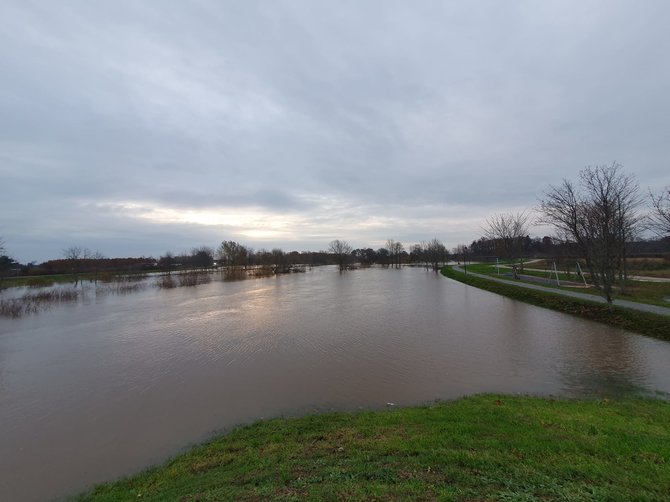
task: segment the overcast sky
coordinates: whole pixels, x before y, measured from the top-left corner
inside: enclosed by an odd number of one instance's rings
[[[9,254],[23,262],[61,257],[63,248],[76,243],[109,256],[159,255],[233,239],[257,248],[324,249],[336,237],[355,245],[379,247],[390,237],[408,245],[437,236],[449,247],[478,238],[485,218],[493,213],[532,208],[547,185],[575,176],[584,166],[620,162],[645,191],[670,184],[670,2],[660,1],[343,1],[10,1],[0,0],[0,232]]]

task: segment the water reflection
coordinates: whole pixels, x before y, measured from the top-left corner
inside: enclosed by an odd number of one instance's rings
[[[571,395],[611,396],[630,391],[670,393],[670,345],[497,296],[418,269],[365,269],[339,274],[336,268],[324,267],[307,273],[229,282],[216,273],[211,283],[185,288],[145,288],[128,295],[90,293],[92,302],[61,305],[38,316],[0,320],[0,492],[10,499],[36,500],[77,491],[93,482],[135,471],[166,457],[222,428],[264,417],[335,409],[384,408],[387,402],[410,405],[477,392],[516,392]]]
[[[636,344],[639,338],[620,331],[618,336],[608,336],[613,329],[604,329],[596,323],[589,331],[575,331],[566,333],[565,340],[561,346],[564,363],[560,370],[565,387],[578,394],[592,395],[595,390],[604,395],[619,395],[624,393],[644,390],[647,367],[640,358],[641,354]]]

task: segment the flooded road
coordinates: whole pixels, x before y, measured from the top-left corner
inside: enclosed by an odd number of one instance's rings
[[[483,392],[497,392],[609,397],[630,393],[670,393],[670,344],[503,298],[416,268],[393,270],[375,268],[339,273],[335,267],[321,267],[302,274],[229,282],[216,280],[204,285],[163,290],[150,287],[125,295],[83,295],[80,301],[18,319],[0,319],[0,500],[45,500],[75,493],[93,484],[143,469],[232,426],[265,417],[327,411],[384,408],[389,401],[401,406]]]

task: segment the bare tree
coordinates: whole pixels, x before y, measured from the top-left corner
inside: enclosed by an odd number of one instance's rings
[[[82,265],[82,261],[89,252],[86,248],[78,245],[72,245],[63,250],[63,257],[67,262],[71,272],[74,277],[75,288],[79,282],[79,274],[81,271]]]
[[[214,260],[214,251],[208,246],[199,246],[201,247],[191,249],[190,263],[192,267],[204,269],[207,268],[212,267]]]
[[[238,242],[232,241],[223,241],[217,251],[218,256],[223,265],[228,266],[246,267],[250,253],[248,248]]]
[[[624,175],[619,164],[614,163],[610,166],[587,167],[579,173],[579,188],[565,179],[560,186],[550,186],[540,203],[541,221],[553,226],[564,240],[575,244],[585,262],[594,285],[602,290],[608,304],[612,304],[613,286],[618,276],[622,288],[625,281],[626,246],[638,230],[640,223],[636,210],[640,203],[638,192],[639,188],[633,177]]]
[[[345,270],[351,257],[352,248],[350,244],[343,240],[336,239],[329,243],[329,251],[334,254],[340,271]]]
[[[467,245],[463,244],[459,244],[453,249],[453,253],[457,258],[460,254],[460,258],[463,264],[463,268],[465,273],[467,274],[467,255],[469,254],[470,250]]]
[[[285,272],[287,267],[286,266],[286,254],[282,249],[278,248],[273,248],[271,252],[273,265],[274,265],[274,270],[275,274],[279,274]]]
[[[395,244],[394,253],[395,251],[396,268],[400,268],[400,263],[402,252],[403,254],[405,250],[404,247],[402,243],[396,240]]]
[[[658,236],[663,237],[670,236],[670,187],[666,187],[657,197],[650,190],[650,196],[652,203],[652,211],[648,217],[647,226],[650,230],[654,231]]]
[[[386,248],[388,252],[391,261],[391,265],[396,268],[400,268],[400,257],[404,250],[404,247],[402,243],[398,241],[392,239],[388,239],[386,243]]]
[[[388,263],[392,268],[395,262],[395,241],[392,239],[388,239],[385,244],[385,248],[387,251],[387,255],[389,259],[389,263]]]
[[[423,240],[422,242],[417,244],[413,244],[410,248],[410,260],[413,262],[423,262],[427,271],[429,267],[429,261],[425,249],[427,245]]]
[[[5,243],[4,239],[1,236],[0,239],[0,255],[5,255],[6,252]]]
[[[517,213],[506,213],[496,214],[486,220],[487,226],[483,229],[486,237],[495,242],[496,246],[504,257],[509,258],[522,257],[522,251],[523,239],[528,234],[529,216],[525,211]],[[521,258],[521,270],[523,270],[523,261]]]
[[[430,263],[433,270],[437,272],[439,269],[439,264],[447,261],[447,252],[446,248],[442,242],[436,238],[434,238],[427,243],[421,243],[424,250],[426,263]]]
[[[77,245],[73,245],[63,250],[63,255],[64,259],[69,260],[67,261],[73,262],[82,258],[84,254],[85,248]]]

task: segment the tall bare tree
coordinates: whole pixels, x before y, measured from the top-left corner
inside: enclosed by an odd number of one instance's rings
[[[386,248],[388,251],[392,267],[394,265],[396,269],[400,267],[400,257],[404,250],[404,247],[402,243],[398,241],[392,239],[388,239],[386,243]]]
[[[579,187],[569,181],[564,179],[561,185],[549,187],[540,203],[541,221],[553,226],[562,238],[575,244],[585,262],[594,285],[602,290],[608,304],[612,304],[613,287],[617,278],[623,288],[625,280],[626,247],[640,226],[640,216],[635,212],[641,201],[638,195],[639,188],[633,177],[624,174],[620,165],[615,163],[610,166],[587,167],[579,173]]]
[[[351,257],[351,253],[353,249],[349,243],[343,240],[336,239],[329,243],[329,251],[334,255],[340,271],[346,270],[348,264]]]
[[[447,250],[443,243],[438,238],[434,238],[427,243],[423,243],[422,247],[424,250],[426,263],[430,263],[433,270],[437,272],[439,269],[439,264],[447,261]]]
[[[226,266],[246,267],[250,253],[248,248],[238,242],[232,241],[223,241],[218,248],[217,253],[219,260]]]
[[[652,203],[652,211],[648,217],[647,226],[658,235],[662,237],[670,236],[670,187],[665,187],[665,189],[657,196],[650,191],[650,196]]]
[[[527,236],[530,217],[526,211],[515,213],[506,213],[496,214],[486,219],[486,227],[483,228],[486,238],[495,242],[496,246],[505,258],[521,258],[521,268],[523,271],[522,249],[523,243],[523,239]]]

